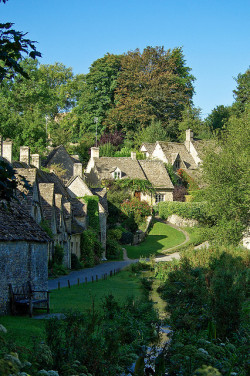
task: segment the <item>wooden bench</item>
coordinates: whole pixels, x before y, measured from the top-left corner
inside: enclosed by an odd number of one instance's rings
[[[49,291],[43,290],[33,290],[30,282],[28,282],[22,286],[17,287],[14,291],[12,284],[9,284],[11,310],[12,314],[16,315],[21,307],[28,308],[29,316],[32,317],[34,308],[45,309],[49,314]]]

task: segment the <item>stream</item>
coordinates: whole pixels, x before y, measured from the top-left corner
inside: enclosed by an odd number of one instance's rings
[[[155,305],[155,307],[158,312],[161,323],[162,323],[159,329],[160,338],[157,344],[153,344],[145,349],[145,351],[130,368],[128,376],[157,376],[159,375],[164,376],[168,374],[163,372],[165,372],[164,359],[164,351],[168,345],[170,341],[170,335],[172,331],[169,326],[164,325],[164,321],[168,316],[166,309],[166,302],[163,301],[157,291],[157,287],[159,286],[159,281],[155,280],[154,281],[152,286],[152,290],[149,297]]]

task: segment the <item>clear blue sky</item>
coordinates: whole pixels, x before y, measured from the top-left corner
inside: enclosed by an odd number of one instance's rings
[[[39,61],[44,64],[62,63],[68,67],[72,67],[75,74],[82,73],[87,73],[92,62],[108,53],[120,54],[138,48],[142,51],[147,46],[163,46],[167,49],[182,46],[187,65],[192,69],[192,74],[196,77],[194,105],[201,108],[204,118],[217,105],[230,105],[233,101],[233,95],[232,91],[235,87],[234,77],[246,71],[249,66],[250,58],[250,0],[94,0],[10,0],[5,4],[0,3],[0,22],[14,21],[16,30],[28,32],[28,38],[38,41],[37,48],[44,57]]]

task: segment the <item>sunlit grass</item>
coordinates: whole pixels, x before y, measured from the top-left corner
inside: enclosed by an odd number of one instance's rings
[[[163,255],[162,251],[167,249],[178,245],[184,242],[186,238],[184,234],[180,231],[164,223],[160,222],[155,222],[151,230],[145,240],[145,241],[136,246],[126,246],[127,253],[128,257],[132,259],[136,259],[142,257],[148,257],[151,255]]]
[[[112,293],[118,302],[124,302],[129,296],[133,296],[135,299],[142,296],[142,292],[138,276],[126,270],[106,280],[100,280],[97,282],[71,286],[71,288],[66,287],[59,290],[53,290],[50,295],[50,305],[52,313],[62,313],[70,310],[77,311],[83,311],[88,309],[94,304],[96,309],[102,305],[104,297],[111,293]],[[27,314],[22,316],[4,316],[0,317],[0,323],[8,329],[7,338],[14,340],[17,345],[28,349],[23,352],[30,352],[34,340],[43,339],[45,334],[44,331],[45,320],[30,319]]]

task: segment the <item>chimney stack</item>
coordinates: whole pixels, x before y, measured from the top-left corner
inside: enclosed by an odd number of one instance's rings
[[[38,169],[42,168],[41,167],[41,158],[39,154],[31,154],[31,165],[32,165]]]
[[[21,146],[20,149],[20,162],[23,162],[27,164],[28,166],[30,162],[30,148],[27,146]]]
[[[2,141],[2,157],[6,159],[9,163],[12,163],[12,152],[13,144],[11,140],[9,139],[4,140],[6,141]]]
[[[131,158],[132,160],[136,160],[137,159],[136,156],[136,152],[133,152],[132,150],[131,154]]]
[[[99,159],[99,147],[91,147],[91,159],[95,158]]]
[[[186,136],[185,145],[188,151],[189,153],[190,151],[190,144],[193,140],[193,131],[191,129],[187,129],[186,132]]]
[[[83,163],[74,163],[73,168],[73,176],[80,176],[81,178],[83,177],[82,164]]]

